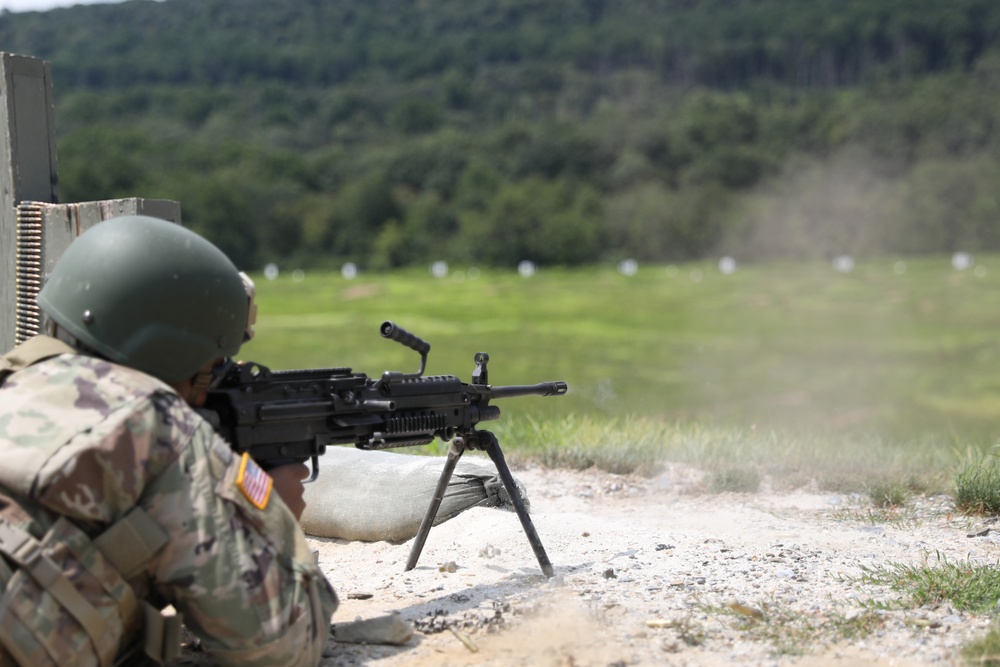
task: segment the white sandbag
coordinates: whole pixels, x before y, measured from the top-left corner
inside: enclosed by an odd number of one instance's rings
[[[430,504],[447,457],[418,456],[388,451],[362,451],[353,447],[329,447],[319,460],[320,472],[318,479],[305,485],[306,508],[301,518],[301,525],[308,535],[354,540],[402,542],[415,536]],[[490,459],[468,454],[460,459],[447,488],[434,524],[439,524],[472,507],[482,506],[514,509],[495,467]],[[514,479],[524,502],[528,506],[523,485]]]

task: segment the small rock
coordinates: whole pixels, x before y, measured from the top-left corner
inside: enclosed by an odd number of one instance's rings
[[[404,620],[397,614],[388,615],[360,621],[332,624],[331,631],[335,639],[339,642],[359,644],[363,643],[376,644],[402,645],[409,641],[414,631],[412,625]]]
[[[490,543],[485,546],[479,552],[479,556],[485,558],[493,558],[501,554],[501,550]]]
[[[367,600],[372,598],[375,596],[371,593],[367,592],[350,592],[346,595],[348,599],[361,600]]]

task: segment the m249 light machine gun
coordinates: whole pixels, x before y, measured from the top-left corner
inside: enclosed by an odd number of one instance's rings
[[[554,572],[504,458],[497,438],[489,431],[476,429],[477,423],[499,419],[500,411],[490,400],[531,395],[566,395],[567,383],[556,381],[527,385],[493,386],[488,383],[488,353],[476,352],[471,384],[451,375],[423,376],[430,344],[386,320],[379,329],[382,336],[410,347],[421,355],[420,367],[416,373],[386,371],[378,380],[345,368],[273,371],[257,363],[234,364],[210,392],[201,412],[238,453],[248,452],[264,468],[290,463],[312,461],[312,482],[319,473],[318,458],[328,445],[350,444],[368,450],[426,445],[436,438],[452,442],[433,497],[416,536],[405,570],[414,569],[457,463],[465,450],[484,450],[495,465],[544,574],[550,578]]]

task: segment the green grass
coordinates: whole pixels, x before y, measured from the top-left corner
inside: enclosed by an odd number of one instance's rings
[[[848,641],[864,638],[880,630],[885,624],[885,619],[868,609],[858,613],[841,613],[836,611],[808,614],[799,609],[793,609],[781,601],[772,600],[753,606],[737,603],[731,603],[725,606],[704,606],[702,610],[721,617],[731,617],[736,627],[747,637],[766,642],[771,645],[776,655],[802,656],[816,645]]]
[[[939,553],[932,563],[913,565],[896,563],[861,567],[862,573],[856,580],[861,583],[883,586],[901,594],[902,598],[896,604],[901,608],[907,608],[938,605],[944,602],[950,603],[955,609],[979,614],[994,612],[1000,599],[1000,570],[995,563],[987,564],[950,561]]]
[[[792,433],[640,417],[616,419],[599,416],[571,416],[563,418],[537,419],[526,417],[497,422],[492,427],[506,450],[514,448],[506,457],[515,463],[531,459],[547,465],[582,469],[592,466],[612,472],[646,474],[656,473],[664,461],[683,463],[710,473],[706,490],[753,492],[765,480],[777,490],[810,486],[842,492],[868,494],[875,504],[887,505],[886,496],[899,504],[907,494],[950,491],[954,474],[953,451],[934,440],[891,441],[872,436]]]
[[[955,478],[955,498],[957,507],[965,512],[997,515],[1000,511],[1000,460],[996,456],[995,448],[989,452],[983,453],[971,448],[959,461]]]
[[[476,351],[490,352],[490,383],[502,385],[561,379],[571,386],[568,396],[516,398],[498,402],[505,415],[492,424],[509,458],[534,459],[552,465],[649,474],[668,458],[708,469],[717,489],[749,490],[764,480],[778,487],[814,482],[824,488],[868,492],[876,504],[898,504],[909,494],[950,487],[956,451],[982,452],[995,441],[1000,417],[1000,271],[998,257],[978,258],[976,270],[953,271],[946,256],[906,260],[903,273],[894,258],[861,262],[847,275],[820,263],[743,266],[733,275],[722,275],[712,263],[641,267],[634,277],[621,276],[611,266],[572,270],[544,269],[529,279],[510,271],[459,269],[443,280],[416,270],[346,279],[335,273],[309,273],[297,281],[287,269],[275,281],[256,274],[260,311],[256,338],[241,356],[277,368],[348,366],[374,377],[386,370],[416,371],[418,354],[377,334],[380,323],[389,318],[432,344],[426,372],[470,379]]]
[[[455,269],[445,280],[417,270],[382,275],[364,274],[350,282],[337,274],[310,273],[297,283],[286,270],[273,282],[256,275],[260,301],[259,337],[245,348],[244,356],[277,368],[349,366],[372,375],[387,369],[413,371],[419,362],[416,353],[378,336],[378,325],[387,318],[432,343],[427,372],[470,376],[475,351],[490,352],[491,383],[508,385],[556,378],[569,382],[571,394],[560,398],[522,398],[505,401],[509,414],[555,417],[582,415],[621,418],[636,416],[826,434],[874,434],[887,439],[928,438],[992,443],[1000,411],[1000,264],[995,257],[979,258],[979,272],[952,270],[946,256],[907,261],[905,273],[897,274],[894,259],[862,261],[851,274],[836,273],[828,264],[785,264],[740,267],[734,275],[723,275],[711,264],[642,266],[634,277],[621,276],[611,267],[570,270],[544,269],[528,280],[511,271]]]
[[[997,563],[979,563],[968,561],[950,561],[938,552],[933,559],[927,558],[925,563],[916,565],[893,563],[862,567],[861,575],[854,580],[860,583],[885,586],[901,596],[891,604],[871,601],[862,604],[870,609],[910,609],[924,607],[935,607],[947,602],[957,610],[978,614],[995,614],[1000,603],[1000,568]],[[963,646],[960,655],[964,664],[998,666],[1000,662],[1000,627],[994,625],[987,634]]]

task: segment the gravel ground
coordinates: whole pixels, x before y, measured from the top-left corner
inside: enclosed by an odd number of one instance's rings
[[[865,567],[934,564],[938,558],[996,564],[1000,550],[1000,538],[987,521],[956,514],[948,497],[919,498],[893,513],[875,509],[865,498],[803,490],[789,493],[707,494],[700,472],[679,465],[654,478],[535,468],[513,471],[527,489],[533,520],[557,576],[544,578],[514,512],[475,507],[432,529],[415,570],[403,572],[411,544],[369,543],[310,537],[322,566],[343,600],[334,625],[393,616],[415,631],[402,645],[347,643],[330,638],[322,666],[483,666],[623,667],[627,665],[957,665],[960,648],[989,630],[991,617],[960,612],[947,604],[894,610],[899,593],[860,581]],[[199,663],[199,657],[188,650],[182,662]],[[889,610],[872,608],[871,601],[885,602]]]
[[[557,574],[553,579],[544,578],[514,513],[477,507],[432,530],[416,570],[402,572],[411,545],[314,540],[324,569],[344,599],[335,623],[398,614],[417,630],[403,647],[330,643],[323,665],[552,665],[561,667],[645,665],[896,665],[953,664],[963,644],[987,634],[991,618],[960,612],[947,605],[875,612],[861,602],[898,600],[899,594],[884,587],[858,583],[865,566],[934,563],[939,558],[995,563],[1000,552],[1000,539],[982,519],[956,515],[948,497],[920,498],[896,512],[877,511],[864,498],[815,492],[732,494],[705,494],[699,472],[676,465],[651,480],[592,471],[517,469],[514,475],[526,485],[536,527]]]

